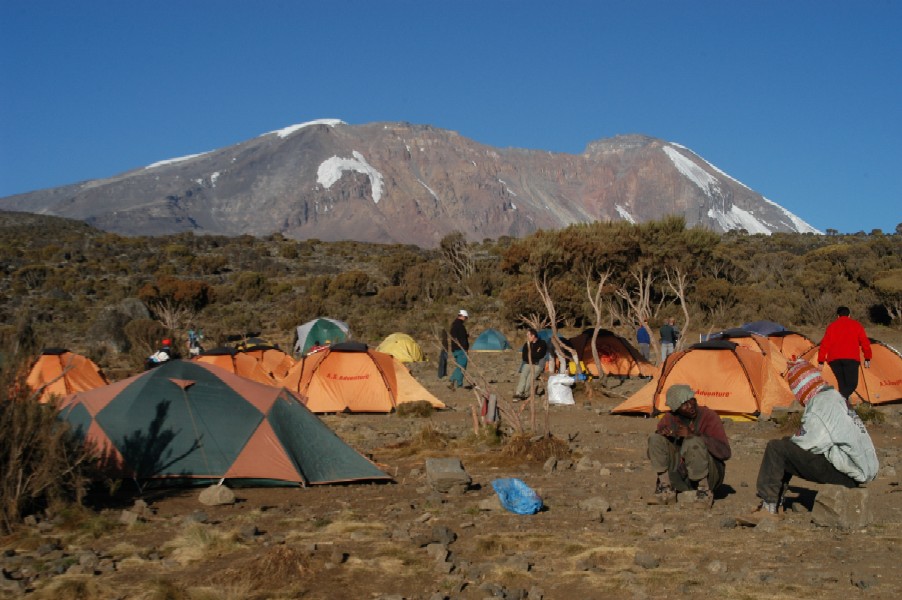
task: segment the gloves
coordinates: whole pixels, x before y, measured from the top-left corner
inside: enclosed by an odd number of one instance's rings
[[[864,366],[865,368],[869,368],[870,366],[870,360],[865,360],[864,362]]]

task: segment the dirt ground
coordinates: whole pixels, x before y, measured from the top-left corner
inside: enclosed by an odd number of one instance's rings
[[[902,494],[897,473],[902,422],[902,404],[879,407],[884,422],[868,424],[881,462],[881,474],[868,487],[872,524],[851,530],[819,526],[812,522],[810,485],[794,480],[790,498],[795,506],[777,524],[757,528],[737,527],[734,519],[755,507],[755,478],[766,441],[790,433],[774,421],[725,422],[734,452],[713,508],[704,509],[689,501],[670,506],[649,506],[654,484],[645,456],[646,439],[656,426],[653,419],[610,415],[609,411],[645,382],[616,382],[575,391],[576,405],[550,407],[549,420],[554,438],[569,442],[570,453],[551,471],[542,456],[507,456],[491,438],[474,436],[470,407],[476,403],[475,390],[452,390],[435,376],[434,363],[413,366],[414,375],[450,407],[425,418],[390,415],[331,415],[323,418],[341,437],[382,466],[396,483],[292,488],[236,488],[236,504],[212,507],[199,504],[197,489],[146,491],[142,498],[150,507],[129,525],[121,521],[134,513],[135,495],[119,492],[120,503],[84,517],[41,521],[0,542],[6,596],[61,598],[360,598],[424,599],[543,598],[899,598],[902,578],[898,564],[902,542]],[[517,476],[538,492],[546,508],[527,517],[492,507],[492,480]],[[426,457],[459,457],[473,482],[467,493],[443,494],[432,490],[425,478]],[[472,362],[500,394],[513,394],[519,352],[473,353]],[[25,593],[7,581],[20,578],[29,581]]]

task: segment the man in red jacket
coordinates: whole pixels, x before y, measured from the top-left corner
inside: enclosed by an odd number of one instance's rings
[[[841,305],[837,310],[837,318],[827,327],[818,352],[818,363],[821,367],[824,362],[828,363],[837,380],[839,393],[845,398],[848,405],[850,396],[857,389],[861,354],[863,354],[865,368],[869,368],[872,355],[871,347],[863,326],[857,321],[850,318],[850,309]]]

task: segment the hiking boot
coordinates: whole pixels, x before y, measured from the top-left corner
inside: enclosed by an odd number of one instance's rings
[[[451,391],[455,391],[457,388],[457,386],[455,382],[453,381],[449,381],[448,383],[448,387]]]
[[[714,498],[714,493],[709,487],[707,479],[701,479],[698,483],[695,501],[704,508],[710,508],[713,506]]]
[[[669,505],[677,503],[677,493],[670,485],[659,481],[656,486],[654,497],[650,498],[648,502],[649,505]]]
[[[737,525],[748,527],[756,527],[767,521],[774,522],[778,522],[782,516],[778,511],[777,503],[762,502],[757,508],[748,515],[737,517],[736,520]]]

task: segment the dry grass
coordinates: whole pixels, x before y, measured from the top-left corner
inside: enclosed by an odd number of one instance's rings
[[[427,423],[413,436],[408,440],[404,440],[400,442],[386,446],[387,449],[398,451],[399,456],[412,456],[426,451],[443,450],[449,446],[450,441],[449,436],[438,431],[432,423]]]
[[[115,597],[113,590],[101,585],[97,579],[89,576],[62,576],[53,579],[44,587],[35,591],[30,597],[39,600],[97,600]]]
[[[428,401],[420,400],[421,401],[407,402],[399,404],[396,409],[396,414],[398,417],[421,418],[427,418],[433,415],[434,410],[432,406]]]
[[[571,451],[568,443],[562,440],[549,435],[538,438],[525,435],[511,437],[502,447],[502,453],[505,457],[522,459],[531,462],[543,462],[552,457],[561,459],[570,457]]]
[[[170,551],[172,558],[183,564],[207,558],[232,551],[240,547],[237,537],[234,533],[223,533],[212,527],[197,523],[187,528],[177,537],[166,545],[166,549]]]

